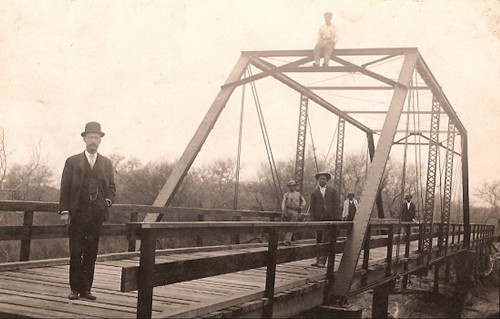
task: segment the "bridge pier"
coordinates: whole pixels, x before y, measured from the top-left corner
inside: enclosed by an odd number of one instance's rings
[[[393,280],[389,282],[384,284],[378,287],[374,288],[373,292],[372,309],[372,318],[388,318],[389,294],[393,291],[395,283]]]

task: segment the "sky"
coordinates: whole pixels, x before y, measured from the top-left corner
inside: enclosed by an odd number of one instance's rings
[[[335,0],[199,1],[189,0],[147,1],[113,0],[106,1],[60,0],[23,1],[8,0],[0,2],[0,125],[5,131],[6,146],[13,161],[25,161],[30,148],[40,143],[42,152],[55,173],[54,182],[58,183],[65,158],[84,149],[80,135],[87,121],[99,121],[106,134],[99,150],[104,155],[115,153],[137,158],[143,162],[178,159],[243,51],[312,49],[325,12],[330,10],[339,33],[338,48],[417,47],[468,131],[470,183],[472,191],[487,180],[498,179],[500,152],[500,0]],[[276,159],[290,159],[295,149],[297,115],[286,113],[289,103],[298,108],[299,99],[296,94],[280,102],[269,95],[262,101],[271,140],[276,148]],[[230,101],[195,163],[207,163],[217,158],[235,157],[241,94],[240,90]],[[266,161],[258,124],[244,123],[243,170],[255,171],[258,162]],[[315,145],[325,154],[332,134],[313,129]],[[265,79],[257,87],[264,96],[274,90]]]

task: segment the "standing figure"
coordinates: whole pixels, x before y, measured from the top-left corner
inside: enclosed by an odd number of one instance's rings
[[[354,193],[350,192],[352,193],[348,193],[348,198],[344,201],[343,206],[342,219],[345,221],[353,221],[359,205],[357,199],[354,198]]]
[[[330,58],[332,54],[336,44],[338,40],[337,30],[331,22],[332,18],[332,12],[327,12],[324,14],[325,24],[320,27],[318,34],[317,42],[314,48],[314,55],[315,61],[312,65],[316,67],[320,65],[320,59],[322,55],[324,59],[323,64],[324,67],[328,66]]]
[[[293,180],[287,184],[289,191],[284,194],[282,204],[282,219],[285,221],[298,221],[300,215],[302,211],[306,204],[306,202],[302,195],[297,191],[297,183]],[[293,233],[288,231],[285,236],[284,245],[291,245]]]
[[[100,234],[103,221],[107,220],[109,216],[108,209],[113,203],[115,196],[115,187],[112,163],[109,159],[97,153],[102,138],[105,134],[101,130],[100,124],[96,122],[89,122],[81,134],[86,145],[85,151],[70,157],[66,161],[62,175],[59,204],[61,217],[69,226],[69,237],[70,259],[69,279],[71,291],[68,297],[71,301],[80,298],[91,300],[97,300],[96,296],[91,293]]]
[[[405,200],[402,206],[402,221],[405,222],[411,222],[411,221],[415,222],[415,216],[416,208],[415,204],[411,201],[413,196],[409,194],[405,196]]]
[[[333,188],[326,185],[331,178],[331,174],[327,172],[320,172],[315,175],[315,178],[318,182],[319,186],[311,194],[309,213],[313,221],[341,221],[341,216],[339,210],[339,198],[336,189]],[[320,267],[324,267],[328,256],[318,256],[316,262],[311,265],[313,266]],[[317,243],[322,243],[327,241],[327,236],[323,236],[323,231],[318,231],[316,235]]]

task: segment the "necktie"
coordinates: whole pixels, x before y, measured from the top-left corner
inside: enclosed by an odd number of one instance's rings
[[[92,169],[95,163],[95,154],[89,154],[90,164],[90,165]]]

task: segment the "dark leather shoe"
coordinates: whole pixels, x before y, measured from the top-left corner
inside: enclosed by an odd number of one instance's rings
[[[85,292],[80,294],[80,298],[83,298],[89,300],[96,300],[97,298],[97,297],[89,292]]]
[[[73,291],[72,290],[68,296],[68,299],[71,300],[78,300],[79,298],[78,293]]]
[[[311,265],[311,266],[323,268],[325,267],[325,265],[317,262],[312,264]]]

